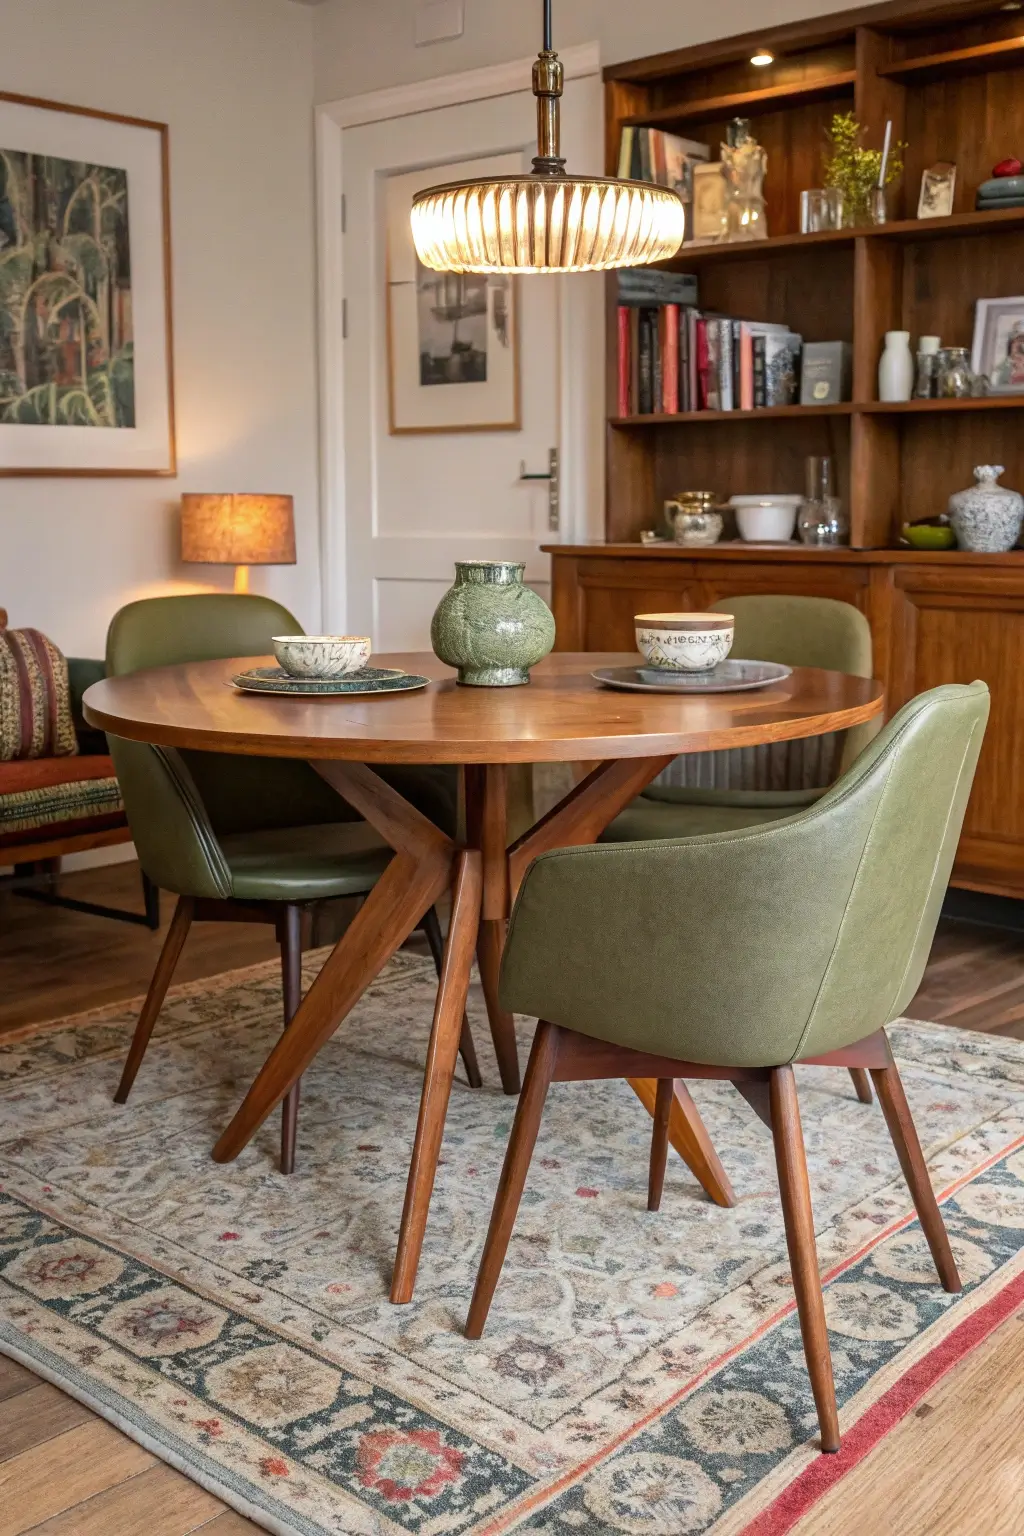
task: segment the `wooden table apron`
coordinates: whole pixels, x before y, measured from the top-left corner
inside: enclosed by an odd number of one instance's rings
[[[503,1089],[516,1094],[521,1086],[512,1017],[499,1007],[498,975],[508,913],[530,861],[546,850],[596,841],[606,826],[678,753],[759,744],[847,729],[881,712],[882,685],[842,674],[799,668],[785,683],[754,692],[681,698],[603,690],[589,676],[597,666],[628,665],[633,655],[555,653],[534,669],[529,687],[485,690],[457,687],[452,673],[431,655],[415,653],[374,657],[376,663],[427,675],[431,686],[417,693],[360,698],[298,698],[245,695],[227,685],[253,658],[159,668],[97,683],[84,696],[89,724],[118,736],[173,748],[303,758],[394,848],[395,856],[337,944],[213,1150],[218,1162],[234,1159],[308,1066],[380,970],[438,898],[451,889],[452,912],[428,1048],[423,1088],[390,1297],[406,1303],[412,1296],[436,1170],[474,952],[478,962]],[[368,766],[372,764],[456,764],[464,769],[467,831],[465,847],[443,833]],[[510,846],[507,834],[506,765],[547,761],[594,761],[597,765],[559,804]],[[731,1205],[732,1190],[682,1083],[673,1104],[672,1140],[714,1200]],[[632,1084],[649,1109],[654,1107],[655,1084],[640,1080]]]

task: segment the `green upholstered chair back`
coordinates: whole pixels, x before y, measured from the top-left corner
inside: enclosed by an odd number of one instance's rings
[[[815,667],[868,677],[872,676],[872,644],[869,626],[862,613],[852,605],[832,599],[774,594],[737,596],[712,604],[712,611],[733,613],[736,622],[733,655],[742,658],[772,661],[795,667]],[[673,790],[785,791],[818,789],[827,786],[848,766],[878,731],[879,721],[851,730],[788,742],[679,756],[649,787],[648,798],[671,799]]]
[[[502,971],[502,1005],[638,1049],[719,1065],[770,1066],[828,1051],[861,1039],[901,1014],[919,987],[954,858],[989,710],[985,684],[942,686],[918,697],[900,711],[845,775],[810,808],[784,820],[738,831],[673,840],[598,845],[543,855],[530,867],[513,913]]]
[[[227,873],[217,839],[224,835],[355,819],[354,814],[305,762],[203,752],[160,750],[110,737],[110,743],[134,839],[143,868],[155,883],[178,894],[226,896]],[[192,594],[135,601],[114,615],[107,637],[107,670],[112,676],[164,665],[224,658],[269,655],[274,634],[303,632],[287,608],[261,595]]]

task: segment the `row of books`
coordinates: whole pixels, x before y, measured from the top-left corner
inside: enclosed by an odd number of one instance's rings
[[[794,404],[797,395],[802,338],[784,325],[747,321],[703,313],[697,307],[670,301],[652,307],[621,303],[618,308],[618,416],[672,414],[704,410],[729,411]]]
[[[649,181],[673,188],[682,195],[688,192],[691,183],[686,168],[693,160],[707,162],[710,158],[710,145],[652,128],[625,126],[621,133],[618,174],[620,178]]]

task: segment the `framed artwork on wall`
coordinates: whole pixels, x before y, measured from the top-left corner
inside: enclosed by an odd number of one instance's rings
[[[994,394],[1024,394],[1024,296],[1000,298],[985,298],[977,300],[971,362],[974,373],[987,379],[989,391]]]
[[[167,125],[0,92],[0,475],[173,475],[175,467]]]
[[[522,155],[510,153],[388,177],[386,184],[387,262],[386,315],[389,426],[391,434],[515,430],[521,429],[517,277],[506,274],[483,276],[433,272],[418,260],[411,236],[410,213],[414,194],[427,187],[467,178],[523,172]]]

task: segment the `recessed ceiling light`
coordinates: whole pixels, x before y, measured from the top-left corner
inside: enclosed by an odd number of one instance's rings
[[[774,62],[774,55],[770,52],[764,49],[759,49],[750,59],[751,64],[760,67],[768,66]],[[1019,5],[1019,0],[1015,2]]]

